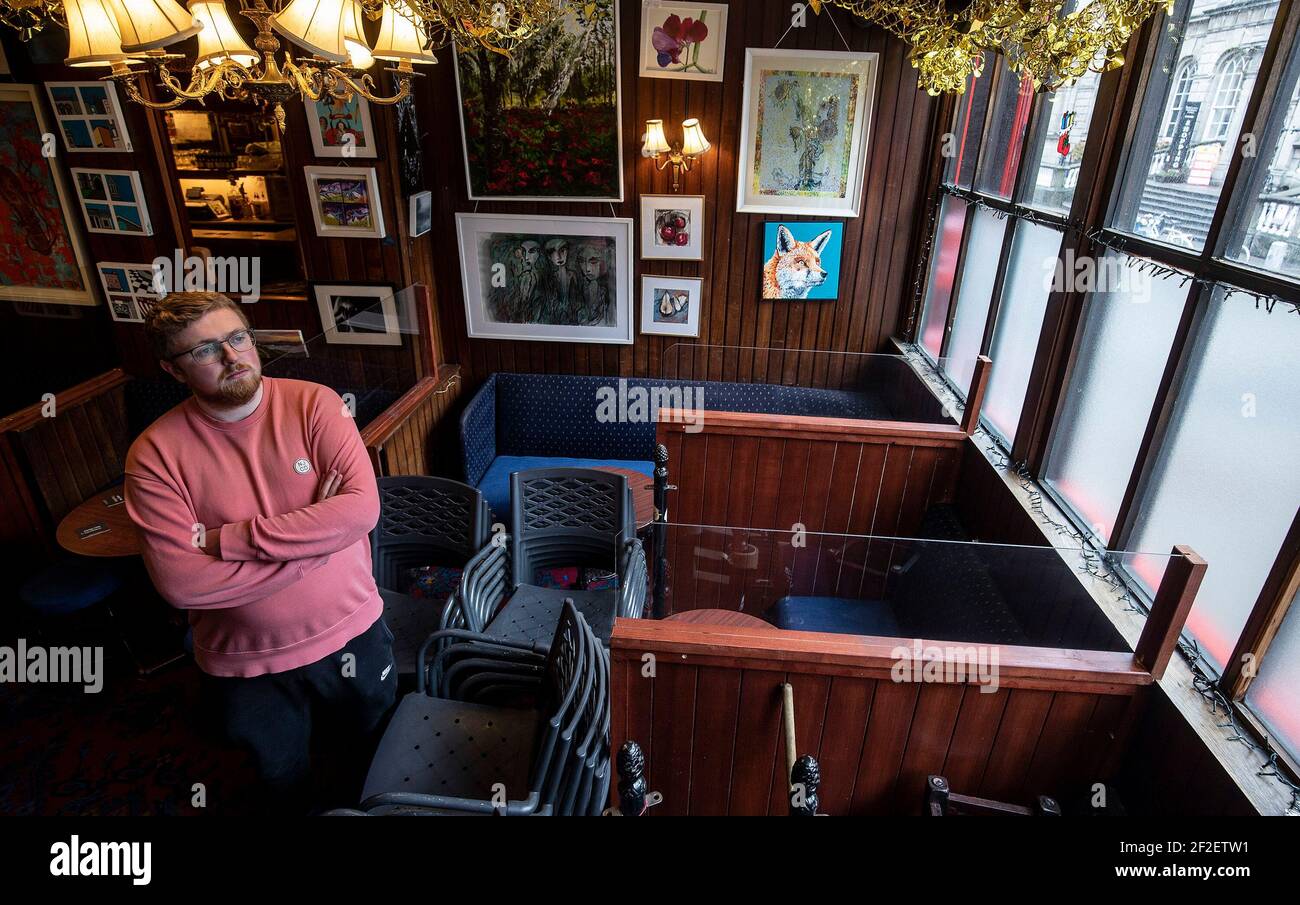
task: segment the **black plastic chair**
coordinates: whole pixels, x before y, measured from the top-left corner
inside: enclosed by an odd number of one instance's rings
[[[430,813],[524,815],[558,813],[565,781],[574,778],[573,741],[587,737],[593,717],[593,699],[608,701],[608,670],[603,649],[573,604],[565,604],[549,647],[544,676],[537,683],[540,708],[516,709],[435,698],[419,692],[405,696],[381,740],[364,787],[361,810],[371,814]]]
[[[377,481],[381,506],[380,519],[371,533],[372,571],[384,602],[384,620],[394,635],[394,656],[400,674],[414,671],[419,646],[429,634],[440,627],[446,600],[413,597],[405,593],[403,576],[409,569],[427,566],[462,567],[485,546],[490,535],[491,522],[486,503],[477,490],[459,482],[432,476],[381,477]]]
[[[442,628],[462,628],[481,635],[486,641],[540,644],[551,636],[565,600],[572,600],[603,644],[608,644],[616,616],[640,618],[644,611],[647,589],[647,569],[644,550],[636,535],[631,494],[624,476],[594,469],[553,468],[517,472],[511,475],[512,534],[497,537],[467,565],[458,594],[447,612]],[[601,590],[541,587],[533,583],[538,570],[577,565],[607,568],[612,561],[617,565],[618,588]]]

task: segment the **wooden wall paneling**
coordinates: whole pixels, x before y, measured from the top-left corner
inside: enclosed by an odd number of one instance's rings
[[[823,781],[820,791],[822,813],[845,814],[850,812],[857,776],[859,760],[864,747],[866,730],[869,724],[874,695],[880,682],[834,675],[831,682],[826,711],[826,721],[818,756]]]
[[[860,758],[853,792],[851,813],[858,815],[877,815],[891,812],[893,791],[903,762],[909,733],[918,699],[919,684],[913,683],[898,683],[878,681]]]
[[[781,687],[787,677],[785,673],[758,669],[745,669],[742,673],[741,695],[736,724],[738,728],[735,749],[735,758],[727,814],[734,816],[765,814],[770,800],[769,792],[774,777],[780,774],[779,762],[784,758],[781,721]]]
[[[828,676],[812,675],[787,675],[786,681],[792,684],[796,747],[796,756],[812,755],[820,761],[820,750],[823,734],[828,718],[827,707],[832,679]],[[786,816],[789,808],[789,776],[784,741],[784,728],[780,703],[778,703],[778,722],[781,742],[778,746],[777,761],[772,781],[767,811],[768,816]]]
[[[940,773],[949,780],[951,789],[959,791],[979,788],[1009,696],[1008,694],[984,693],[979,686],[969,685],[964,690],[956,725]]]
[[[904,814],[915,814],[920,812],[928,774],[934,773],[939,765],[944,763],[962,704],[965,687],[961,685],[938,683],[922,683],[920,688],[894,794],[893,812]]]
[[[1008,690],[1008,699],[990,757],[977,792],[966,793],[1001,801],[1011,801],[1016,795],[1023,777],[1024,768],[1036,748],[1054,696],[1052,692],[1017,688]]]
[[[689,813],[706,814],[725,814],[730,793],[732,772],[735,758],[735,747],[743,672],[738,670],[704,667],[699,669],[695,705],[695,719],[703,724],[716,725],[716,731],[701,734],[692,751],[693,762],[688,807]]]
[[[688,814],[692,776],[693,746],[695,731],[695,707],[699,669],[693,665],[671,662],[665,657],[660,657],[656,665],[652,728],[653,752],[647,754],[647,775],[664,796],[664,815]]]

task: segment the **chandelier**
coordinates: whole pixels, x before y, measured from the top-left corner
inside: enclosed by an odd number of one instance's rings
[[[16,29],[25,41],[51,20],[67,29],[70,44],[66,65],[80,68],[109,67],[107,78],[119,84],[131,100],[154,109],[170,109],[211,96],[271,105],[280,128],[284,128],[284,103],[295,96],[314,101],[327,96],[346,99],[356,94],[382,106],[399,103],[410,95],[416,66],[436,63],[434,51],[450,43],[476,43],[503,54],[568,11],[567,0],[239,0],[239,13],[254,23],[257,31],[251,48],[237,30],[223,0],[190,0],[184,9],[174,0],[0,0],[0,21]],[[377,59],[389,62],[395,93],[381,97],[369,71]],[[166,49],[197,35],[197,54],[185,73],[184,55]],[[142,93],[138,81],[149,72],[166,97],[156,101]],[[380,20],[379,33],[373,48],[366,39],[363,20]],[[292,45],[280,55],[281,37]]]
[[[821,0],[837,5],[899,37],[909,45],[909,60],[918,73],[918,84],[932,96],[947,91],[962,93],[970,77],[981,75],[986,52],[1001,53],[1012,71],[1031,81],[1035,89],[1053,90],[1071,83],[1089,71],[1100,72],[1122,65],[1121,47],[1144,21],[1159,10],[1172,11],[1173,0],[924,0]]]

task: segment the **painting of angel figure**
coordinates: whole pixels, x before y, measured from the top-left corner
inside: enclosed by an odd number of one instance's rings
[[[457,221],[469,336],[475,337],[592,342],[631,342],[630,290],[632,267],[631,219],[549,217],[458,213]]]
[[[857,217],[861,200],[870,122],[873,110],[878,55],[873,53],[748,49],[737,207],[738,211]]]

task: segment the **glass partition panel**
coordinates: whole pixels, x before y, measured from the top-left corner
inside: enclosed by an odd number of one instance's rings
[[[682,622],[766,626],[795,630],[985,644],[1001,644],[1086,650],[1128,651],[1127,645],[1087,591],[1084,583],[1102,580],[1071,570],[1081,551],[960,541],[677,524],[669,524],[650,530],[650,573],[655,576],[654,537],[663,536],[664,581],[658,610],[647,604],[647,615]],[[1159,577],[1167,566],[1170,554],[1123,554]]]
[[[956,422],[925,385],[904,356],[775,348],[676,343],[663,352],[660,371],[666,393],[679,383],[694,387],[692,398],[704,401],[698,407],[711,410],[950,424]],[[653,377],[636,381],[653,387]]]
[[[321,333],[305,338],[300,330],[276,329],[253,324],[265,376],[303,380],[323,384],[337,391],[362,429],[415,384],[416,343],[421,342],[419,319],[416,314],[414,286],[397,292],[382,287],[320,284],[313,287],[322,322],[329,326]]]

